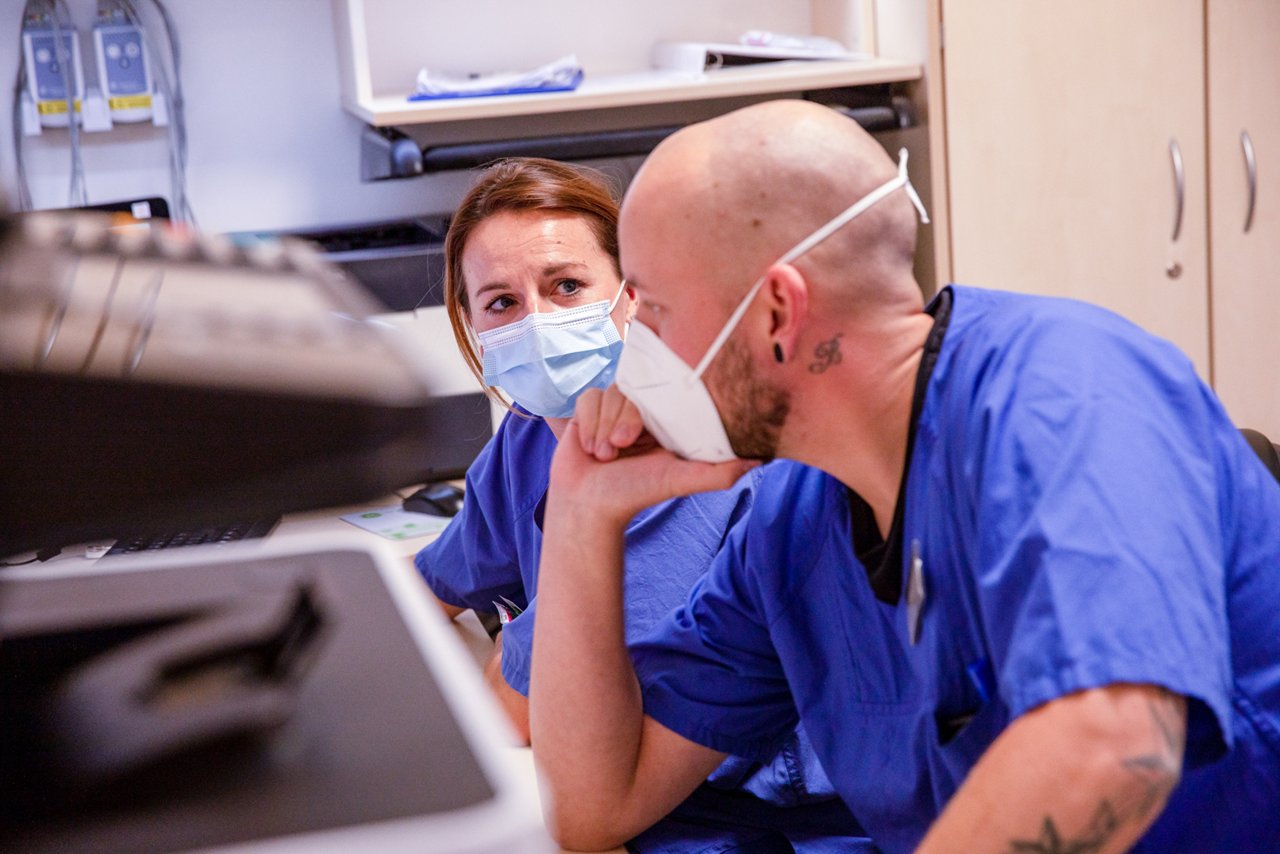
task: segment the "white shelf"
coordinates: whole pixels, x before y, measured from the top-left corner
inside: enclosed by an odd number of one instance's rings
[[[350,91],[344,92],[345,109],[371,125],[384,127],[637,106],[842,87],[913,81],[923,77],[920,64],[884,59],[850,61],[788,61],[715,70],[701,74],[656,71],[586,78],[576,91],[472,98],[441,101],[408,101],[407,95],[355,97]]]

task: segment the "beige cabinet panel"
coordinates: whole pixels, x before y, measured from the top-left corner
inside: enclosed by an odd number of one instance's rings
[[[1201,0],[1078,0],[1068,3],[1039,0],[941,0],[952,274],[957,282],[1084,299],[1110,308],[1182,347],[1207,379],[1209,366],[1204,53],[1204,8]],[[1170,140],[1179,145],[1184,179],[1180,232],[1174,240],[1176,197]]]
[[[1280,4],[1274,0],[1208,0],[1208,52],[1212,323],[1215,387],[1237,424],[1265,431],[1276,442],[1280,436]],[[1253,220],[1245,232],[1250,202],[1250,176],[1242,134],[1247,134],[1254,152]]]

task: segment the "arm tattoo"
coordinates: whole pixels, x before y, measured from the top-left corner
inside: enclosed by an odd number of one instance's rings
[[[824,373],[830,367],[841,362],[843,358],[839,348],[840,344],[839,340],[844,333],[838,333],[829,340],[821,342],[816,346],[814,352],[815,360],[807,367],[811,373],[818,374]]]
[[[1008,849],[1009,854],[1088,854],[1102,850],[1121,827],[1131,821],[1145,821],[1152,817],[1152,812],[1162,806],[1179,781],[1185,740],[1185,717],[1180,707],[1182,698],[1164,691],[1158,700],[1148,700],[1154,730],[1159,734],[1161,743],[1155,751],[1123,759],[1120,764],[1142,783],[1142,791],[1114,802],[1105,798],[1101,800],[1087,826],[1077,837],[1064,836],[1050,816],[1045,816],[1038,835],[1035,839],[1012,839]]]
[[[1185,740],[1185,718],[1178,713],[1167,696],[1161,698],[1162,702],[1149,701],[1148,705],[1154,724],[1162,739],[1161,747],[1154,752],[1128,758],[1122,761],[1124,766],[1144,783],[1144,790],[1134,806],[1135,818],[1146,818],[1154,808],[1165,801],[1179,781]]]
[[[1101,850],[1119,827],[1120,822],[1109,802],[1104,798],[1097,808],[1088,826],[1078,838],[1064,839],[1052,819],[1046,815],[1039,836],[1033,840],[1011,840],[1009,854],[1092,854]]]

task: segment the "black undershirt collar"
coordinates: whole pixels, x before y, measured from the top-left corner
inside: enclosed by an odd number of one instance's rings
[[[894,606],[902,596],[903,521],[906,496],[905,492],[919,419],[929,382],[937,361],[949,321],[953,294],[949,288],[941,291],[926,310],[935,320],[925,343],[913,393],[905,457],[898,496],[887,540],[881,537],[871,506],[851,489],[847,490],[855,555],[863,565],[876,599]]]

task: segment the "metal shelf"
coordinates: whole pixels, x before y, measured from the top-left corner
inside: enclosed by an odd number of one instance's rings
[[[344,108],[374,127],[400,127],[433,123],[533,115],[684,102],[711,99],[916,81],[922,77],[922,67],[915,63],[880,58],[854,61],[785,61],[716,70],[700,74],[655,71],[588,78],[574,92],[497,96],[441,101],[409,102],[407,95],[356,97],[344,94]]]

